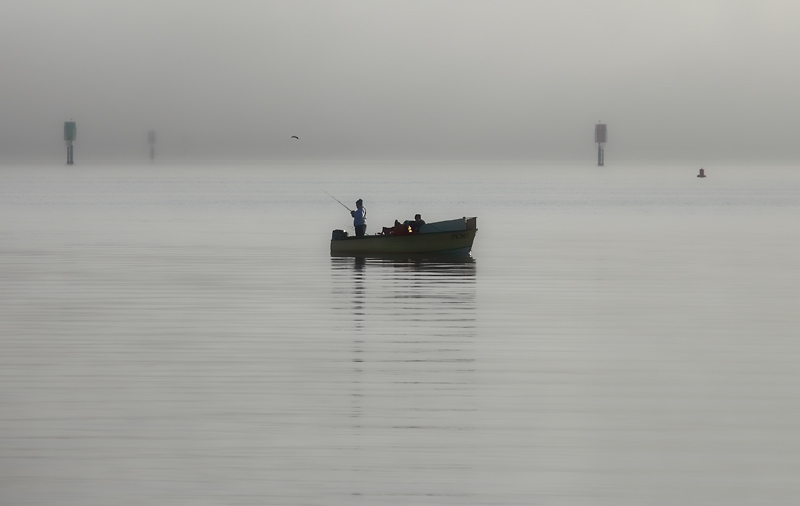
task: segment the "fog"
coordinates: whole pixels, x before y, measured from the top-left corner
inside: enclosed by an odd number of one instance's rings
[[[324,160],[333,159],[594,160],[593,127],[598,120],[608,124],[607,160],[677,160],[702,163],[714,160],[796,160],[797,117],[800,112],[800,69],[794,60],[800,44],[800,3],[784,1],[519,1],[178,1],[6,1],[0,21],[0,158],[7,160],[63,159],[63,121],[77,121],[76,160],[147,159],[147,130],[157,131],[156,158],[178,160]]]

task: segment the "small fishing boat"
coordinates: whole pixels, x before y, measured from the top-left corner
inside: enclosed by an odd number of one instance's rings
[[[464,217],[459,219],[430,223],[421,226],[418,232],[399,235],[390,235],[380,234],[357,237],[349,236],[344,230],[333,230],[330,248],[332,256],[359,256],[405,254],[459,255],[465,256],[470,254],[477,229],[476,224],[477,217]]]

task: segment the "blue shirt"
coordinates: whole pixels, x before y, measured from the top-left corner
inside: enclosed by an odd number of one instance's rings
[[[366,225],[366,207],[362,207],[355,210],[351,212],[354,219],[354,226]]]

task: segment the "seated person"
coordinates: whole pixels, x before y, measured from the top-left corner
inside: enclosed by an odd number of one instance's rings
[[[420,214],[416,214],[414,221],[407,220],[402,223],[396,220],[393,227],[383,227],[381,234],[384,235],[407,235],[413,233],[418,233],[421,226],[426,222],[422,220]]]
[[[407,221],[403,224],[410,226],[412,233],[418,233],[421,226],[425,224],[425,221],[421,219],[421,215],[416,213],[414,221]]]

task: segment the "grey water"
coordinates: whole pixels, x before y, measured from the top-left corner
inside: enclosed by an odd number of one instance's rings
[[[312,505],[399,504],[550,505],[796,504],[800,498],[800,175],[796,166],[705,166],[707,179],[696,178],[698,167],[650,164],[599,167],[562,164],[413,163],[203,164],[4,166],[0,172],[0,505]],[[350,227],[349,213],[325,191],[351,207],[361,197],[368,211],[368,234],[420,212],[427,222],[477,215],[478,231],[472,257],[463,261],[329,257],[330,230]]]

